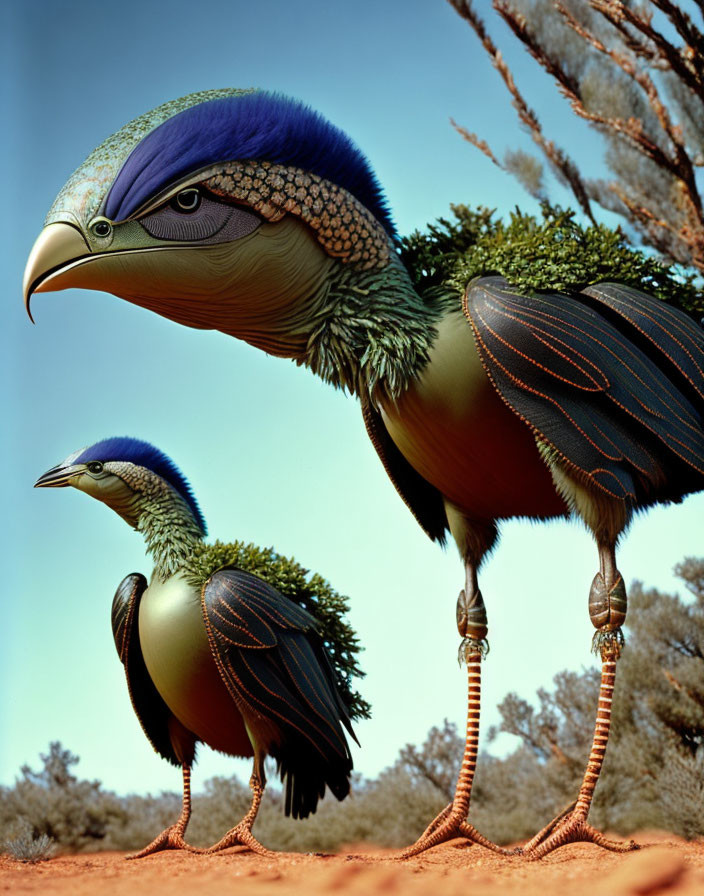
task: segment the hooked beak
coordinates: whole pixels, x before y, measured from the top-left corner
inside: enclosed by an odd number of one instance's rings
[[[34,323],[30,309],[31,296],[35,292],[44,292],[62,288],[62,286],[52,286],[52,278],[71,262],[90,254],[89,246],[78,228],[68,223],[59,222],[47,225],[41,232],[30,253],[24,273],[23,288],[25,307],[30,319]]]
[[[70,485],[70,480],[79,471],[79,467],[75,465],[71,465],[67,467],[59,464],[41,475],[34,485],[35,488],[42,487],[64,487]]]

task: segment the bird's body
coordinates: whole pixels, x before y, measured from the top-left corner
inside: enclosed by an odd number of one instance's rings
[[[486,648],[487,619],[478,580],[479,567],[496,543],[499,521],[518,516],[544,519],[572,514],[582,519],[594,537],[600,561],[588,598],[596,645],[602,656],[602,703],[589,766],[576,806],[539,835],[528,851],[537,857],[571,839],[588,839],[616,849],[585,823],[605,748],[614,671],[626,609],[626,592],[616,562],[616,546],[635,512],[704,489],[704,334],[689,316],[643,293],[620,246],[615,256],[631,285],[611,283],[600,256],[594,261],[603,276],[585,275],[581,244],[568,227],[551,240],[555,257],[546,257],[547,241],[530,234],[542,286],[518,288],[495,273],[511,267],[511,246],[501,245],[491,260],[478,243],[488,220],[431,232],[414,265],[404,266],[393,223],[368,162],[346,135],[298,102],[264,92],[213,91],[168,103],[123,127],[80,166],[55,201],[27,264],[24,295],[74,286],[105,290],[188,326],[213,328],[307,367],[328,382],[358,395],[367,431],[391,480],[425,532],[441,544],[450,530],[466,571],[457,616],[470,678],[467,750],[454,804],[429,827],[414,852],[459,833],[478,839],[465,823],[477,744],[480,659]],[[582,273],[559,290],[549,282],[569,249]]]
[[[436,325],[437,335],[429,348],[429,362],[396,401],[380,401],[380,410],[385,427],[398,449],[411,466],[442,495],[443,500],[471,519],[490,520],[521,516],[544,518],[566,514],[569,508],[556,492],[548,469],[540,456],[532,433],[501,399],[489,379],[478,354],[471,329],[458,308],[444,315]]]
[[[355,638],[339,617],[344,603],[321,578],[310,580],[305,570],[273,553],[237,543],[205,545],[205,523],[186,480],[169,459],[147,442],[120,438],[105,440],[73,454],[38,480],[38,487],[72,486],[104,502],[143,534],[155,564],[149,583],[141,573],[127,575],[116,590],[112,608],[113,634],[135,713],[155,751],[184,770],[184,805],[181,820],[138,855],[169,846],[184,847],[183,835],[190,813],[190,772],[199,742],[228,755],[254,758],[252,781],[254,800],[249,815],[213,849],[242,843],[259,852],[266,852],[250,833],[265,783],[264,758],[274,756],[286,788],[285,814],[303,818],[314,812],[327,786],[339,800],[347,796],[352,763],[344,731],[351,733],[350,712],[337,687],[349,693],[347,680],[354,669]],[[281,579],[283,589],[320,612],[326,620],[324,625],[270,584]],[[337,652],[332,666],[322,638]]]

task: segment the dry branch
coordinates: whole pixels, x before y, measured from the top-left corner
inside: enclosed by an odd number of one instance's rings
[[[587,181],[571,158],[546,135],[536,114],[527,102],[503,56],[469,0],[449,0],[456,11],[473,29],[503,80],[519,118],[557,175],[569,185],[582,210],[593,220],[590,200],[622,215],[641,235],[644,240],[663,254],[704,271],[704,214],[696,172],[704,139],[704,105],[700,114],[696,104],[704,104],[704,34],[683,9],[671,0],[650,0],[650,7],[614,0],[588,0],[588,7],[597,17],[585,18],[570,0],[550,0],[555,20],[563,27],[568,27],[582,41],[584,54],[598,54],[620,79],[615,82],[621,104],[632,95],[633,114],[626,115],[605,97],[598,110],[584,100],[581,77],[569,63],[568,53],[575,52],[545,37],[547,31],[533,28],[527,16],[517,11],[509,0],[493,0],[493,8],[532,57],[550,75],[576,115],[598,130],[606,138],[614,155],[616,180],[607,185],[619,204],[611,203],[595,182]],[[452,121],[461,135],[500,165],[486,140]],[[656,169],[632,168],[619,145],[629,148],[654,165]],[[660,76],[675,77],[680,92],[665,102]],[[675,41],[668,38],[653,20],[656,11],[666,19]],[[635,188],[636,169],[646,181]],[[704,12],[704,0],[697,0],[697,7]],[[695,147],[687,145],[694,132]],[[653,170],[652,183],[648,182],[648,170]],[[688,131],[677,119],[685,119]],[[576,68],[585,71],[590,67],[582,65]]]

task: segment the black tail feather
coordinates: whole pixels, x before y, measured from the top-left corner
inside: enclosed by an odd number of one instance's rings
[[[321,762],[319,754],[311,749],[310,744],[303,739],[287,738],[285,755],[277,756],[278,750],[272,747],[271,753],[277,761],[277,769],[284,784],[285,796],[284,809],[285,815],[303,819],[315,813],[319,800],[323,799],[327,787],[337,800],[341,801],[349,794],[352,763],[351,756],[336,756],[326,762]]]

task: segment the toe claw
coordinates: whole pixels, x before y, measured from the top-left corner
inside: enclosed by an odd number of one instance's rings
[[[625,842],[611,840],[586,822],[584,818],[562,813],[547,826],[523,848],[522,853],[528,860],[533,861],[539,860],[549,853],[569,843],[584,842],[590,842],[604,849],[615,852],[627,852],[641,848],[632,840]]]
[[[413,857],[441,843],[457,838],[464,838],[469,841],[469,845],[477,844],[504,855],[513,855],[514,851],[499,846],[486,838],[467,822],[461,813],[454,811],[451,804],[439,814],[415,843],[404,849],[398,857],[401,860]]]
[[[160,851],[172,849],[182,849],[188,851],[197,851],[194,847],[190,847],[183,838],[183,833],[178,826],[174,825],[166,829],[149,844],[141,850],[126,856],[126,860],[140,859]]]
[[[249,828],[244,826],[238,825],[222,837],[220,841],[208,848],[198,850],[202,854],[213,854],[235,846],[242,846],[259,855],[270,857],[276,855],[275,852],[264,847],[254,836]]]

